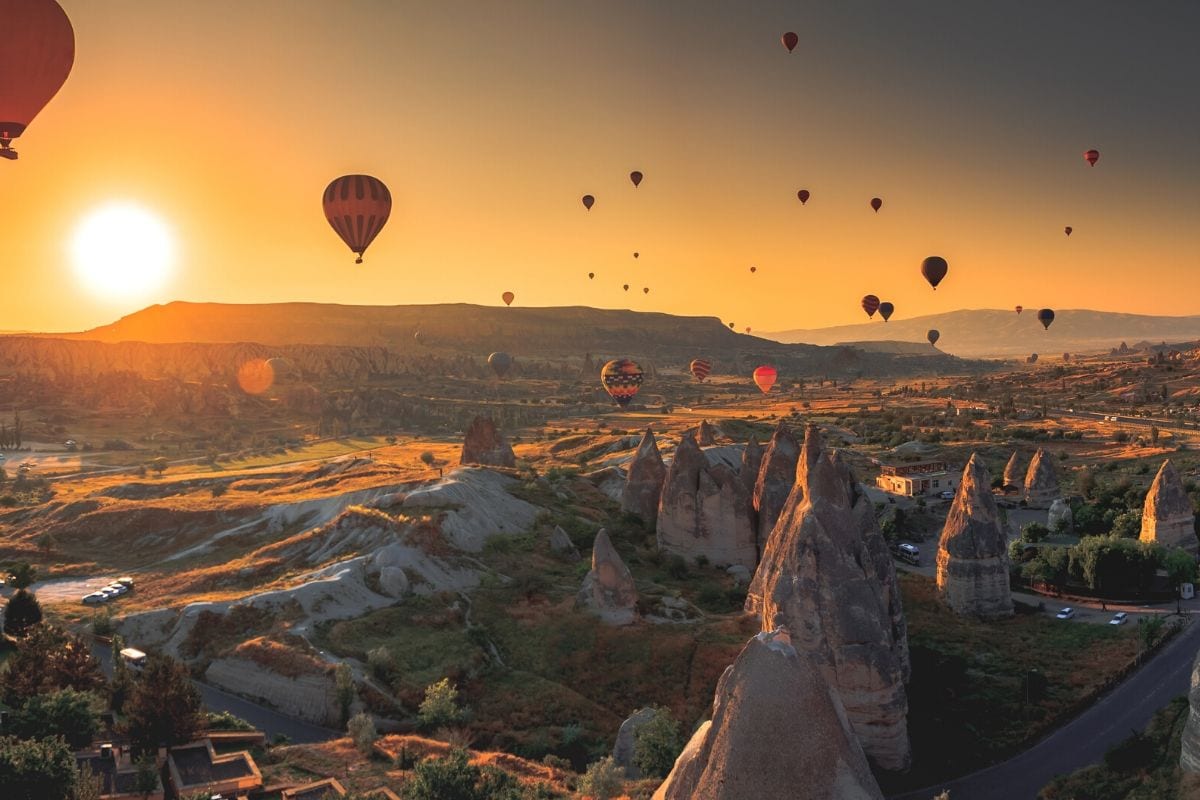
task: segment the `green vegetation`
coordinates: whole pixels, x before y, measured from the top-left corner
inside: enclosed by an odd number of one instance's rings
[[[25,740],[10,736],[2,736],[0,740],[0,787],[4,787],[4,800],[68,800],[77,775],[73,756],[67,743],[60,739],[37,739]]]
[[[489,765],[481,768],[471,764],[465,750],[457,749],[445,758],[426,760],[415,766],[413,777],[403,786],[403,800],[540,800],[557,796],[542,785],[524,787],[513,777],[497,767]]]
[[[464,718],[464,712],[458,703],[458,688],[447,679],[443,679],[427,687],[424,698],[419,709],[419,720],[422,726],[428,730],[444,726],[456,724]]]
[[[161,745],[170,747],[193,740],[203,725],[205,718],[202,712],[200,695],[183,664],[166,656],[151,654],[125,705],[126,723],[129,736],[135,747],[144,752],[152,752]]]
[[[589,766],[579,785],[580,794],[599,800],[611,800],[621,794],[624,780],[624,769],[616,764],[611,756],[605,756]]]
[[[684,745],[678,722],[672,718],[667,710],[662,708],[655,708],[653,717],[636,730],[634,737],[634,755],[633,760],[643,776],[664,778],[671,770]]]

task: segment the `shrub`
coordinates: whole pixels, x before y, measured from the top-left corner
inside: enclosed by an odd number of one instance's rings
[[[591,764],[580,781],[578,787],[579,792],[597,800],[611,800],[621,794],[625,777],[624,768],[616,764],[611,756],[607,756]]]
[[[348,732],[357,749],[363,756],[368,757],[373,753],[375,742],[379,738],[373,718],[365,712],[359,712],[350,718],[347,727]]]
[[[645,777],[665,777],[670,771],[683,746],[679,725],[664,708],[655,707],[653,717],[636,730],[634,737],[634,752],[633,761]]]
[[[34,594],[21,587],[9,601],[5,609],[4,622],[4,632],[14,637],[19,638],[23,637],[36,625],[41,622],[42,618],[41,608]]]
[[[463,711],[458,704],[458,689],[446,678],[444,678],[426,688],[424,698],[419,707],[418,718],[422,726],[429,729],[445,725],[451,725],[460,721],[463,716]]]

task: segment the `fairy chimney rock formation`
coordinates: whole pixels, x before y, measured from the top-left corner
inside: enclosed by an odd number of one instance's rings
[[[569,561],[574,562],[580,561],[582,557],[578,550],[569,536],[561,526],[556,526],[550,537],[550,547],[553,552]]]
[[[882,794],[837,697],[807,655],[792,644],[786,631],[776,630],[754,636],[719,680],[714,698],[712,719],[697,730],[652,800],[745,800],[749,798],[805,798],[809,800],[882,800]]]
[[[751,436],[743,450],[739,472],[739,477],[747,489],[748,493],[753,494],[763,459],[763,450],[756,437]]]
[[[648,427],[629,466],[626,482],[620,500],[622,510],[637,515],[646,523],[652,523],[656,520],[659,501],[666,472],[666,467],[658,447],[656,439],[651,429]]]
[[[696,436],[698,443],[701,447],[715,446],[717,443],[717,429],[706,420],[702,420],[696,431]]]
[[[753,569],[757,562],[756,536],[752,520],[751,496],[745,485],[733,470],[724,464],[711,465],[693,437],[687,434],[681,441],[667,470],[659,505],[657,523],[657,540],[660,548],[690,561],[702,556],[716,566],[740,564]]]
[[[1055,499],[1061,496],[1057,475],[1050,456],[1040,447],[1035,453],[1027,470],[1024,483],[1024,497],[1028,506],[1033,508],[1048,509]]]
[[[753,506],[757,515],[757,534],[760,553],[765,547],[768,539],[796,481],[796,472],[800,451],[800,444],[785,423],[781,421],[775,431],[763,456],[753,493]]]
[[[1189,694],[1189,714],[1182,737],[1182,743],[1180,765],[1184,771],[1195,774],[1200,774],[1200,653],[1198,653],[1193,665]]]
[[[1195,521],[1192,503],[1172,462],[1168,458],[1161,466],[1145,499],[1139,540],[1182,549],[1196,556],[1200,548],[1195,532]]]
[[[797,483],[778,521],[752,581],[746,601],[747,610],[761,613],[763,631],[787,627],[798,650],[811,656],[844,705],[851,726],[868,757],[884,770],[904,770],[912,760],[906,721],[908,703],[904,685],[908,661],[894,573],[882,566],[877,543],[869,546],[866,530],[875,523],[866,517],[862,489],[839,458],[824,451],[816,428],[809,426],[801,454]]]
[[[936,558],[938,593],[943,602],[958,614],[990,619],[1012,616],[1014,609],[1009,582],[1009,561],[1007,551],[1007,538],[994,497],[991,492],[991,478],[982,460],[973,453],[967,464],[943,529]]]
[[[605,622],[612,625],[628,625],[636,619],[637,592],[632,575],[614,548],[606,530],[602,528],[596,536],[593,548],[592,567],[585,579],[577,598],[577,605],[588,608]]]
[[[1004,469],[1002,479],[1002,486],[1005,491],[1010,491],[1014,490],[1021,493],[1024,489],[1024,475],[1019,464],[1019,453],[1014,450]]]
[[[516,459],[513,450],[490,417],[476,416],[471,423],[466,433],[459,463],[490,466],[514,467]]]

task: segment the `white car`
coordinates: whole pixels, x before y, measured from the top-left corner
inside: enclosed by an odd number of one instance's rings
[[[108,586],[104,587],[104,591],[112,592],[119,596],[126,594],[129,590],[127,586],[117,583],[115,583]]]
[[[103,595],[106,601],[118,597],[121,593],[110,587],[104,587],[96,593]]]
[[[948,490],[940,493],[939,497],[944,500],[953,500],[955,496],[955,492]]]
[[[1117,612],[1109,622],[1110,625],[1122,625],[1126,623],[1128,615],[1127,612]]]
[[[97,604],[101,604],[107,601],[108,597],[101,592],[93,592],[82,597],[82,603],[90,605]]]
[[[1067,607],[1062,609],[1057,613],[1056,618],[1062,620],[1071,619],[1075,614],[1075,610],[1071,607]]]

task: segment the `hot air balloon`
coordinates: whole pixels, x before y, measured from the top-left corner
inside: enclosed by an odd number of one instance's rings
[[[774,367],[767,365],[763,365],[756,368],[753,373],[753,380],[763,394],[768,393],[777,380],[777,371]]]
[[[1069,237],[1074,229],[1070,226],[1066,226],[1064,229],[1065,234]]]
[[[1064,352],[1063,355],[1063,360],[1064,362],[1068,362],[1071,360],[1071,356],[1069,352]]]
[[[589,279],[594,279],[595,275],[595,273],[593,272],[589,272],[588,275]]]
[[[807,201],[811,195],[808,189],[802,189],[797,192],[798,198],[803,206]]]
[[[643,381],[644,374],[640,366],[630,359],[624,358],[610,361],[604,365],[601,371],[601,382],[607,392],[620,406],[625,407],[637,393]]]
[[[325,190],[323,197],[323,209],[328,222],[351,250],[358,255],[355,264],[361,264],[366,250],[382,229],[389,218],[392,202],[390,192],[383,182],[371,176],[355,174],[340,177],[332,181]]]
[[[645,286],[643,290],[644,294],[648,294],[650,292],[650,288]]]
[[[53,0],[0,0],[0,62],[3,72],[0,82],[0,157],[15,161],[18,153],[10,147],[12,140],[21,136],[37,115],[56,94],[69,76],[75,56],[75,39],[71,22],[60,5]]]
[[[629,177],[635,188],[639,186],[643,178],[643,173],[636,170],[631,172]]]
[[[487,362],[492,369],[499,378],[503,378],[510,368],[513,360],[509,354],[502,352],[493,352],[488,357]]]
[[[1050,324],[1054,321],[1055,313],[1052,309],[1044,308],[1037,312],[1037,319],[1043,324],[1044,328],[1048,330]]]
[[[267,366],[271,368],[275,381],[277,382],[290,375],[292,370],[290,362],[286,359],[282,357],[273,357],[266,360]]]
[[[694,359],[689,363],[689,368],[695,379],[701,383],[707,378],[711,371],[711,362],[701,359]]]
[[[755,266],[751,266],[753,267],[750,267],[750,272],[753,273],[751,274],[756,273],[757,269]]]
[[[745,329],[745,333],[748,334],[750,334],[752,329],[749,325]]]
[[[636,259],[640,258],[639,257],[639,253],[638,251],[634,251],[633,253],[633,257]]]
[[[930,344],[935,346],[940,337],[940,332],[936,329],[930,329],[927,333],[927,338]]]
[[[1083,155],[1083,157],[1090,166],[1094,167],[1100,156],[1099,150],[1093,149],[1088,149]]]
[[[881,198],[876,197],[871,199],[870,205],[876,213],[880,210],[883,200],[882,202]]]
[[[948,271],[948,265],[945,259],[939,256],[929,256],[923,260],[921,267],[921,273],[935,290],[939,284],[944,278]]]
[[[624,284],[623,287],[624,291],[628,292],[627,291],[629,290],[630,286],[629,284]]]
[[[1027,363],[1036,363],[1038,359],[1038,353],[1032,353],[1027,359]]]
[[[794,32],[788,31],[781,36],[781,41],[783,45],[789,52],[793,52],[799,41],[798,35]]]
[[[878,311],[886,323],[890,317],[894,312],[894,306],[891,302],[884,301],[879,304]]]
[[[734,329],[735,325],[734,321],[727,324],[731,330]]]
[[[507,291],[502,294],[502,299],[506,306],[510,306],[515,298],[515,294],[511,291]]]
[[[1018,305],[1014,307],[1016,312],[1019,316],[1021,314],[1023,310],[1023,306],[1019,305]]]
[[[872,294],[868,294],[863,297],[861,303],[862,309],[867,313],[869,318],[872,318],[880,306],[880,301],[878,297]]]
[[[590,211],[596,199],[591,194],[585,194],[582,198],[582,202],[586,209]]]

